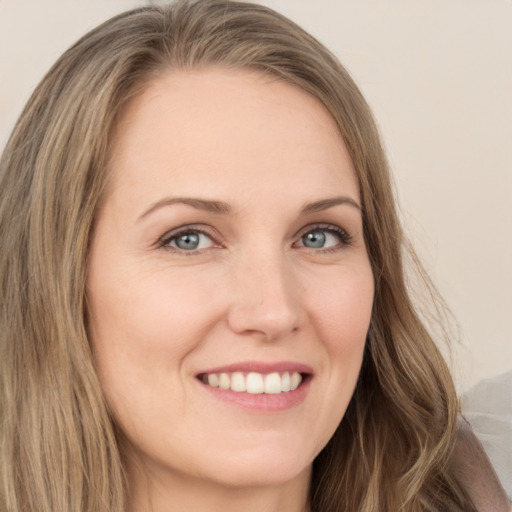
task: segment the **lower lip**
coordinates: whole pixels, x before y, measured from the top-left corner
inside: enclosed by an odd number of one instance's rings
[[[292,391],[275,394],[252,394],[245,392],[237,392],[230,390],[223,390],[203,383],[198,381],[201,386],[215,398],[245,410],[253,412],[261,412],[266,413],[284,411],[300,405],[305,399],[309,390],[311,380],[311,376],[307,376],[301,383],[298,388]]]

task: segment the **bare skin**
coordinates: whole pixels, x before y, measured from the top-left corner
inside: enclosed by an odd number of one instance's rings
[[[87,293],[93,346],[105,394],[121,431],[129,442],[122,447],[131,494],[129,510],[140,512],[229,512],[305,512],[313,460],[333,435],[350,401],[360,370],[373,303],[374,279],[364,240],[358,181],[350,157],[334,121],[320,102],[300,89],[254,72],[213,69],[162,75],[129,105],[117,128],[111,160],[112,179],[97,220],[91,251]],[[304,383],[263,392],[249,383],[249,377],[286,379],[295,373]],[[243,385],[230,386],[237,376]],[[219,385],[220,376],[229,383]]]

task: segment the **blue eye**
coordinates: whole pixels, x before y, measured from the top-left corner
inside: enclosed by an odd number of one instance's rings
[[[320,248],[324,247],[327,241],[328,235],[324,231],[316,230],[315,231],[311,231],[302,236],[301,241],[302,239],[302,243],[305,247],[314,248]]]
[[[344,231],[336,227],[318,227],[304,233],[301,237],[298,245],[312,249],[322,249],[333,248],[349,244],[351,240],[350,236]]]
[[[211,237],[205,233],[197,230],[190,230],[178,233],[166,239],[163,244],[164,246],[186,251],[191,251],[205,249],[211,247],[214,243]]]

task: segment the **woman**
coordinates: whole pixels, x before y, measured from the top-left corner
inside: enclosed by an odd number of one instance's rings
[[[3,156],[0,175],[2,256],[0,267],[3,294],[1,323],[2,427],[2,506],[9,511],[231,510],[350,511],[359,510],[475,510],[478,500],[453,456],[457,434],[458,403],[448,369],[411,303],[404,281],[402,262],[403,238],[395,210],[386,161],[369,108],[345,70],[320,44],[286,19],[260,5],[211,0],[141,9],[122,14],[89,33],[62,56],[38,87],[17,124]]]

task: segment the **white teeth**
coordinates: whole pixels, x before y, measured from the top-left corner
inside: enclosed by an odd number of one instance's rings
[[[265,376],[264,381],[264,392],[267,394],[276,394],[281,393],[281,378],[279,373],[272,373]]]
[[[246,390],[246,380],[242,372],[236,372],[232,374],[231,379],[231,390],[238,392],[245,392]]]
[[[294,391],[298,387],[302,380],[302,376],[299,373],[295,372],[291,375],[290,388],[290,390]]]
[[[228,373],[224,372],[219,374],[213,373],[202,376],[202,381],[213,387],[225,390],[231,390],[237,392],[246,392],[252,394],[278,394],[282,392],[287,392],[296,390],[302,381],[302,375],[297,372],[290,373],[288,372],[281,373],[275,372],[268,374],[263,374],[255,372],[251,372],[246,375],[242,372],[238,372]]]
[[[282,377],[281,380],[281,387],[283,392],[287,392],[291,390],[290,375],[288,372],[285,372]]]
[[[246,382],[246,388],[248,393],[255,394],[259,394],[264,392],[264,383],[262,374],[252,372],[247,375]]]
[[[231,389],[230,388],[231,383],[229,375],[226,373],[221,373],[219,377],[219,388],[225,390]]]
[[[219,376],[216,374],[208,374],[207,378],[208,380],[208,384],[213,387],[219,387]]]

